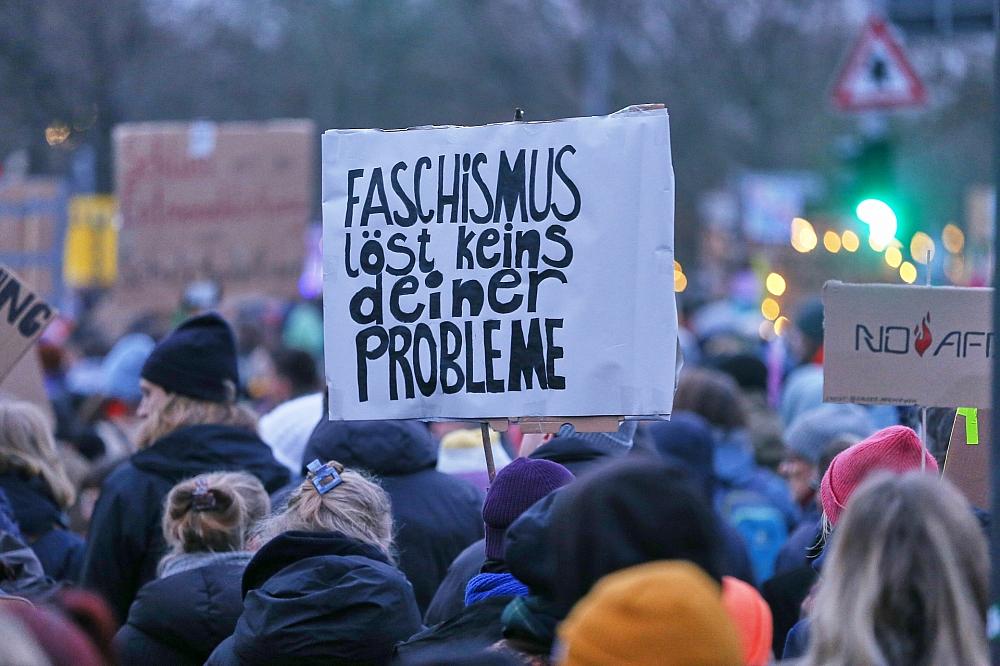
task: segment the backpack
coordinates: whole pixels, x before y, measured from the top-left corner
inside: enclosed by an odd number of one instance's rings
[[[719,514],[740,533],[746,544],[755,579],[761,583],[772,576],[777,557],[788,536],[785,518],[781,512],[759,492],[753,489],[724,487],[717,492],[716,503]]]

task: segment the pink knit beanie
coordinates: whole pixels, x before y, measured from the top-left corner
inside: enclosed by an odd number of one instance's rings
[[[835,525],[853,493],[872,472],[883,470],[901,473],[920,469],[922,455],[926,458],[926,472],[936,474],[938,470],[937,462],[929,453],[924,451],[918,436],[912,429],[904,426],[893,426],[878,431],[834,457],[821,482],[820,493],[823,510],[830,523]]]

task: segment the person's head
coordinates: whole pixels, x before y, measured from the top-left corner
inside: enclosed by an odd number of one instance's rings
[[[811,640],[807,663],[830,665],[867,664],[989,664],[984,620],[988,601],[988,553],[984,536],[965,499],[948,482],[918,472],[901,475],[882,473],[872,476],[856,493],[839,525],[819,583],[811,615]]]
[[[140,384],[141,400],[136,414],[144,420],[138,438],[140,447],[146,447],[179,427],[206,424],[224,424],[253,429],[257,426],[255,417],[236,403],[238,382],[237,357],[232,330],[220,316],[210,313],[192,318],[183,323],[153,349],[142,367]]]
[[[310,472],[300,485],[291,493],[283,510],[260,522],[255,532],[255,541],[258,547],[283,532],[294,531],[317,532],[337,532],[377,548],[389,558],[393,559],[393,520],[389,496],[377,483],[358,471],[347,469],[337,461],[328,461],[325,466],[339,474],[341,482],[323,493],[314,481],[321,481]]]
[[[822,300],[815,298],[811,298],[800,305],[794,320],[795,325],[789,338],[793,354],[800,362],[805,363],[817,360],[823,347],[824,335],[824,312]]]
[[[266,490],[257,478],[247,472],[216,472],[199,475],[181,482],[174,486],[165,499],[162,530],[171,555],[201,552],[227,552],[244,550],[251,527],[270,512],[270,501]]]
[[[530,455],[539,448],[549,442],[558,439],[565,443],[574,441],[589,449],[597,449],[605,452],[612,456],[623,456],[631,450],[633,445],[637,426],[637,421],[623,421],[615,432],[585,432],[579,431],[571,424],[565,424],[555,433],[544,434],[532,433],[525,434],[522,438],[519,452],[520,456],[525,457]]]
[[[734,379],[741,390],[752,393],[762,393],[767,390],[768,370],[766,365],[757,354],[745,351],[722,355],[708,360],[707,364],[714,369],[722,372]]]
[[[771,663],[773,635],[773,617],[769,606],[762,596],[752,585],[730,576],[724,576],[722,584],[722,601],[727,613],[736,627],[743,653],[743,663],[749,666],[762,666]]]
[[[721,580],[723,549],[717,518],[701,489],[687,472],[680,467],[649,457],[637,457],[610,464],[567,486],[553,504],[548,541],[553,544],[558,575],[552,589],[553,601],[566,610],[587,593],[598,579],[620,569],[658,559],[681,559],[691,561],[717,581]]]
[[[675,462],[686,468],[704,489],[706,497],[711,498],[714,492],[715,484],[713,465],[715,450],[715,438],[710,426],[701,416],[690,412],[674,411],[669,421],[656,422],[649,425],[647,431],[657,453],[670,462]]]
[[[692,369],[682,374],[675,394],[673,406],[674,411],[688,411],[698,414],[714,427],[724,431],[728,431],[745,427],[748,421],[747,409],[737,384],[730,376],[716,370]]]
[[[925,462],[925,472],[937,476],[938,468],[935,458],[925,451],[916,433],[912,429],[902,426],[893,426],[878,431],[835,456],[823,476],[820,486],[820,498],[824,516],[830,526],[835,526],[855,491],[871,474],[882,470],[899,473],[921,469],[921,459]]]
[[[0,400],[0,473],[12,473],[28,478],[40,478],[57,504],[63,508],[71,506],[75,500],[75,489],[66,475],[63,464],[58,455],[49,422],[41,410],[33,404],[24,401]]]
[[[318,389],[320,383],[315,360],[309,353],[298,349],[286,348],[281,348],[271,354],[271,359],[273,370],[268,389],[269,396],[274,402],[279,403],[314,392]]]
[[[522,458],[517,458],[498,472],[486,495],[482,513],[486,527],[485,548],[487,559],[503,561],[504,538],[507,527],[534,503],[554,490],[571,482],[574,478],[573,474],[560,464],[551,461]]]
[[[869,436],[875,431],[875,426],[866,410],[858,405],[840,404],[823,404],[796,417],[785,433],[785,455],[779,467],[779,472],[786,480],[796,502],[804,505],[813,498],[818,487],[820,476],[819,464],[821,456],[830,443],[842,435],[854,436],[859,439]]]
[[[561,644],[557,651],[557,663],[563,666],[596,666],[604,664],[616,664],[642,666],[656,664],[660,665],[715,664],[722,666],[738,666],[743,664],[737,631],[721,602],[719,584],[695,565],[682,561],[655,561],[628,568],[606,576],[575,606],[558,631]]]

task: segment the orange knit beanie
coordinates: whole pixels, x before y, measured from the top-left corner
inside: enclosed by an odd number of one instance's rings
[[[559,663],[569,666],[594,666],[612,664],[623,666],[657,665],[662,666],[735,666],[742,663],[738,634],[721,601],[719,586],[697,566],[689,562],[676,560],[651,562],[619,571],[605,577],[575,606],[558,631],[561,644],[558,649]]]

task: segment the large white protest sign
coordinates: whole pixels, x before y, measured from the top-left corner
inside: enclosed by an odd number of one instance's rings
[[[477,127],[430,127],[402,131],[332,130],[323,135],[324,297],[327,377],[331,419],[534,417],[539,416],[652,416],[669,414],[672,405],[676,336],[676,315],[673,288],[673,186],[667,112],[663,110],[541,123],[511,123]]]
[[[990,407],[990,368],[996,345],[991,316],[992,289],[887,285],[855,285],[828,281],[823,292],[825,317],[824,350],[824,401],[948,407]]]

